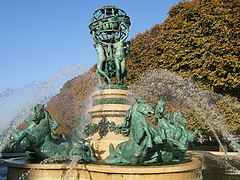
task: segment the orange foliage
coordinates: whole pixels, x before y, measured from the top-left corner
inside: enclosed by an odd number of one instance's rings
[[[143,72],[153,69],[167,69],[177,72],[181,75],[190,78],[198,82],[202,88],[209,91],[231,96],[239,107],[240,91],[240,65],[239,61],[240,53],[240,0],[194,0],[190,2],[184,1],[172,7],[169,11],[169,16],[163,24],[158,24],[146,32],[139,34],[131,40],[131,51],[127,58],[128,79],[127,83],[132,84],[140,79]],[[86,73],[67,82],[64,86],[59,94],[52,98],[48,104],[48,108],[54,118],[58,119],[60,126],[59,131],[69,134],[77,124],[81,114],[86,107],[80,101],[87,101],[97,81]],[[240,117],[239,110],[226,106],[222,101],[217,104],[222,111],[226,118],[226,122],[236,131],[240,131],[240,125],[239,121]],[[189,126],[196,126],[193,116]],[[97,67],[93,67],[90,72],[94,72]]]

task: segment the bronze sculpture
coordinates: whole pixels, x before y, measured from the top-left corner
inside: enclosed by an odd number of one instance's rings
[[[163,114],[165,107],[165,102],[162,100],[158,100],[155,110],[145,102],[141,100],[137,100],[129,110],[124,123],[119,128],[125,127],[129,130],[127,134],[129,138],[128,141],[121,143],[114,149],[111,143],[109,148],[110,154],[105,161],[106,164],[129,165],[133,165],[148,164],[174,161],[178,161],[184,158],[188,147],[188,143],[192,142],[198,138],[202,141],[202,137],[201,133],[197,129],[193,132],[185,128],[187,121],[183,115],[182,112],[178,111],[172,113],[168,113],[167,119]],[[147,117],[154,115],[158,123],[154,126],[152,126],[147,122]]]
[[[186,130],[187,121],[184,116],[180,111],[165,114],[165,103],[162,99],[158,100],[155,109],[151,107],[148,103],[138,99],[128,111],[122,124],[116,125],[113,121],[109,122],[105,116],[96,124],[89,124],[84,131],[87,136],[91,136],[98,132],[101,139],[111,131],[121,134],[128,137],[128,140],[118,144],[115,149],[111,143],[109,147],[110,154],[105,160],[106,164],[134,165],[158,163],[182,159],[186,153],[188,144],[198,138],[202,139],[201,133],[197,130],[193,131]],[[97,69],[96,73],[100,82],[104,86],[103,81],[105,81],[107,87],[115,87],[121,89],[126,87],[125,81],[127,72],[125,58],[129,50],[130,42],[126,41],[129,32],[130,20],[124,11],[113,6],[106,6],[95,11],[90,25],[89,26],[94,42],[94,46],[98,55]],[[89,140],[79,137],[78,141],[72,142],[67,142],[64,135],[58,134],[55,131],[58,126],[57,122],[51,118],[50,114],[43,105],[38,104],[31,109],[31,113],[26,120],[28,124],[27,128],[13,133],[11,141],[14,146],[24,146],[27,150],[28,156],[42,159],[47,158],[66,156],[72,157],[76,155],[81,157],[80,162],[91,162],[96,161],[96,159]],[[146,118],[153,115],[156,120],[156,125],[150,125]],[[56,144],[56,140],[61,142]]]
[[[94,12],[92,20],[89,26],[94,42],[94,46],[98,54],[98,58],[96,74],[99,80],[100,84],[103,84],[103,80],[108,84],[115,84],[120,86],[117,87],[121,87],[120,85],[125,85],[125,80],[127,75],[126,64],[125,59],[130,47],[130,42],[126,40],[129,33],[130,19],[124,11],[114,6],[105,6],[99,9]],[[116,78],[115,83],[113,81],[114,78]]]
[[[70,142],[66,141],[65,136],[61,134],[57,134],[55,131],[58,125],[56,121],[52,119],[49,113],[43,105],[38,104],[32,108],[29,115],[26,120],[28,124],[27,128],[17,131],[12,134],[11,141],[12,145],[16,147],[24,146],[26,150],[26,154],[31,158],[43,159],[48,158],[67,158],[71,159],[72,157],[77,155],[81,157],[80,162],[89,162],[96,161],[90,145],[90,140],[86,140],[81,138],[76,142]],[[60,143],[56,143],[56,141],[60,141]]]

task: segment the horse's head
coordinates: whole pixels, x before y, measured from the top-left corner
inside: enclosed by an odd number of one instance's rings
[[[30,114],[27,119],[28,122],[33,122],[38,123],[43,119],[45,118],[45,110],[44,105],[38,104],[35,106],[30,110]]]
[[[188,122],[187,119],[186,119],[181,111],[177,111],[173,113],[173,117],[174,123],[176,123],[181,124],[185,126]]]
[[[157,101],[156,109],[155,110],[157,114],[162,114],[164,112],[165,108],[165,102],[161,99]]]
[[[146,116],[150,116],[154,114],[154,110],[150,105],[145,102],[141,100],[137,100],[137,105],[138,103],[137,107],[137,111],[141,113]]]

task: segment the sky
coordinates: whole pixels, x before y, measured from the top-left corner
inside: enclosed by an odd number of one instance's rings
[[[113,5],[122,9],[128,14],[131,19],[131,24],[129,38],[130,39],[150,28],[158,23],[162,23],[167,16],[167,12],[172,5],[177,3],[181,0],[89,0],[40,0],[36,1],[30,0],[0,0],[0,93],[8,88],[12,88],[21,87],[34,81],[39,82],[49,79],[55,73],[61,69],[77,64],[80,64],[87,68],[93,66],[96,62],[97,56],[93,45],[93,41],[88,28],[93,12],[98,9],[106,5]]]
[[[159,23],[163,23],[166,18],[169,8],[182,0],[82,0],[4,0],[0,0],[0,132],[6,129],[9,123],[17,118],[21,120],[27,115],[30,107],[35,103],[43,103],[39,101],[43,99],[47,101],[53,94],[58,92],[65,81],[56,86],[58,90],[46,90],[51,89],[53,84],[61,78],[62,74],[67,73],[73,69],[77,72],[72,74],[72,78],[82,73],[79,69],[74,67],[81,65],[85,68],[89,68],[96,64],[97,59],[97,55],[93,45],[93,41],[88,28],[94,11],[106,5],[113,5],[124,10],[130,18],[131,22],[129,39],[135,37],[138,33],[142,33]],[[32,98],[33,94],[36,97]]]

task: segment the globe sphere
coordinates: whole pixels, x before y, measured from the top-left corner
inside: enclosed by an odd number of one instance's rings
[[[114,43],[118,42],[118,41],[126,39],[129,33],[130,19],[124,11],[114,6],[105,6],[93,12],[93,18],[92,16],[91,22],[89,26],[90,32],[94,37],[93,38],[103,44]]]

